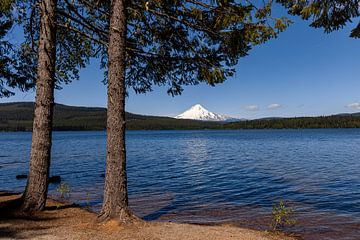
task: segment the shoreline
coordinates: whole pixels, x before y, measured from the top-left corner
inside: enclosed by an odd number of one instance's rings
[[[210,224],[206,225],[151,221],[143,221],[131,224],[121,224],[114,220],[111,220],[105,223],[98,221],[96,213],[90,211],[75,204],[68,202],[60,202],[53,199],[49,198],[47,202],[46,210],[31,217],[26,217],[20,216],[11,211],[6,214],[2,208],[9,206],[9,204],[19,198],[19,194],[15,193],[0,191],[0,231],[0,238],[19,239],[102,239],[124,239],[135,240],[139,239],[156,240],[164,239],[175,240],[191,239],[206,240],[225,240],[229,239],[246,240],[290,240],[295,238],[279,233],[275,233],[232,226],[227,224]]]
[[[215,131],[213,132],[220,131],[271,131],[275,130],[276,131],[285,131],[290,130],[288,131],[295,130],[293,131],[306,130],[356,130],[360,129],[360,127],[343,127],[333,128],[330,127],[326,128],[237,128],[233,129],[229,128],[210,128],[180,129],[182,128],[176,129],[126,129],[126,132],[140,132],[165,131],[163,132],[170,131],[185,131],[183,132],[190,131]],[[106,134],[106,129],[92,129],[82,130],[70,129],[68,130],[52,130],[52,132],[58,132],[62,133],[71,132],[105,132]],[[32,133],[32,131],[31,130],[27,131],[21,131],[23,130],[15,131],[4,131],[0,130],[0,133]]]

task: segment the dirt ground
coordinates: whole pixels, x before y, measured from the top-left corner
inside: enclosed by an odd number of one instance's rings
[[[0,239],[85,239],[98,239],[103,240],[107,239],[128,240],[205,240],[226,240],[230,239],[237,240],[275,240],[279,239],[284,240],[292,238],[259,231],[251,230],[227,225],[209,226],[190,224],[184,224],[169,222],[147,222],[143,221],[131,224],[120,224],[114,220],[109,221],[105,223],[98,221],[96,214],[90,212],[75,205],[60,203],[50,199],[47,204],[46,210],[32,217],[15,216],[12,212],[10,204],[20,196],[10,193],[0,192]]]

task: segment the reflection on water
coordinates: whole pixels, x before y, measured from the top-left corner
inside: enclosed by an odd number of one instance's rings
[[[306,239],[357,239],[360,234],[360,130],[347,129],[345,130],[282,130],[236,131],[133,131],[127,133],[129,194],[130,204],[135,213],[148,220],[174,221],[204,223],[217,222],[266,229],[270,221],[272,205],[284,199],[294,207],[299,224],[290,230],[301,235]],[[71,199],[79,204],[91,206],[95,210],[100,210],[104,180],[101,176],[105,167],[105,132],[54,132],[51,174],[60,175],[71,187]],[[17,174],[27,173],[31,133],[0,133],[0,189],[23,191],[26,180],[14,180]],[[55,185],[50,185],[50,193],[56,196]]]
[[[192,163],[201,164],[202,164],[208,160],[209,156],[208,151],[209,153],[208,143],[207,145],[208,140],[205,138],[195,138],[188,141],[186,141],[184,145],[184,153],[185,151],[184,157],[188,158],[189,160],[190,166]]]

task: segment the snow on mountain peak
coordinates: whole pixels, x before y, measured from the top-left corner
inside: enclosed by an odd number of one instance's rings
[[[199,104],[196,104],[186,111],[179,115],[174,118],[181,119],[190,119],[194,120],[211,121],[224,121],[233,120],[235,119],[224,115],[223,115],[215,113],[209,111]]]
[[[188,111],[190,110],[195,111],[210,112],[204,108],[204,107],[199,104],[195,104],[195,105],[191,107]]]

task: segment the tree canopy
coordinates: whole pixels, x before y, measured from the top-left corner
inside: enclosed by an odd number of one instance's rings
[[[272,0],[261,5],[257,6],[249,1],[240,2],[232,0],[210,1],[184,0],[161,0],[153,1],[135,0],[127,2],[126,12],[127,16],[126,63],[126,81],[127,87],[131,87],[138,93],[150,91],[154,85],[168,86],[168,93],[172,95],[181,94],[184,85],[195,85],[201,82],[205,82],[211,85],[223,82],[226,78],[234,74],[234,67],[237,63],[239,58],[246,56],[253,46],[263,43],[270,39],[275,37],[289,25],[290,21],[285,18],[272,18],[271,13]],[[105,69],[107,65],[107,48],[109,8],[109,1],[85,0],[72,1],[64,0],[64,4],[60,4],[59,13],[69,19],[66,26],[71,31],[80,35],[89,37],[95,45],[102,46],[98,56],[102,57],[102,65]]]
[[[14,94],[9,88],[13,88],[17,87],[24,91],[30,89],[35,86],[37,75],[37,64],[40,23],[40,17],[39,0],[27,1],[19,0],[15,1],[9,0],[3,0],[0,6],[0,24],[1,28],[0,33],[0,97],[6,97]],[[62,82],[66,84],[74,80],[79,79],[79,70],[87,65],[92,57],[96,55],[94,47],[88,39],[63,27],[69,19],[57,13],[57,43],[56,54],[57,56],[55,76],[56,80],[56,88],[61,88]],[[12,42],[6,39],[7,34],[14,28],[19,32],[23,31],[23,38],[20,44]]]
[[[90,58],[95,55],[95,50],[89,41],[82,36],[70,31],[63,27],[69,22],[69,19],[57,13],[56,22],[57,27],[56,42],[57,42],[56,53],[57,58],[55,75],[56,81],[56,88],[61,88],[62,83],[66,84],[76,79],[79,79],[79,69],[85,67],[89,62]],[[20,73],[33,81],[37,80],[36,79],[37,53],[38,47],[40,23],[40,16],[39,1],[37,0],[29,1],[17,0],[17,7],[19,14],[17,17],[17,23],[23,27],[25,41],[21,45],[16,57],[22,59],[23,65],[22,71]],[[58,8],[65,4],[61,1],[58,1]]]
[[[11,61],[11,59],[7,53],[10,51],[11,47],[9,42],[5,40],[4,39],[5,36],[10,28],[11,28],[12,24],[11,20],[8,19],[5,12],[4,13],[2,8],[0,14],[0,97],[13,95],[11,94],[14,94],[6,88],[6,86],[11,84],[12,73],[13,74],[9,68],[9,64]]]
[[[240,58],[246,56],[253,47],[274,38],[290,24],[289,20],[283,17],[277,18],[272,16],[272,0],[256,5],[254,1],[236,1],[232,0],[210,1],[184,0],[161,0],[153,1],[136,0],[127,2],[127,37],[126,84],[128,88],[132,88],[138,93],[150,92],[154,85],[163,86],[168,86],[168,93],[172,95],[181,94],[184,85],[195,85],[204,82],[213,86],[223,81],[234,74],[234,67]],[[67,83],[79,78],[79,69],[86,66],[92,56],[101,58],[101,65],[106,71],[107,63],[107,45],[109,22],[109,8],[110,1],[86,0],[59,0],[57,8],[57,44],[56,87],[61,89],[61,83]],[[7,64],[12,73],[16,73],[17,81],[10,80],[10,75],[3,76],[1,86],[4,86],[4,79],[8,79],[8,85],[13,87],[18,86],[23,89],[34,87],[36,79],[37,52],[39,21],[39,9],[37,0],[30,1],[18,0],[14,5],[17,15],[12,17],[13,21],[24,28],[24,41],[20,46],[16,46],[8,60],[12,59],[13,64]],[[11,93],[6,90],[7,96]]]
[[[289,9],[289,13],[294,15],[298,15],[307,20],[311,18],[311,22],[310,26],[317,28],[324,28],[325,32],[329,32],[337,30],[345,26],[360,16],[360,0],[278,0],[282,5]],[[352,31],[350,36],[356,38],[360,38],[360,21]]]
[[[158,0],[154,1],[134,0],[127,3],[127,58],[126,81],[128,88],[132,87],[138,93],[150,91],[154,85],[168,86],[168,93],[172,95],[181,94],[184,85],[195,85],[203,82],[213,85],[223,82],[226,78],[234,74],[234,67],[240,58],[246,56],[253,47],[275,37],[289,25],[290,21],[283,17],[277,18],[272,16],[272,1],[265,2],[255,1],[216,0]],[[79,69],[85,67],[92,56],[102,58],[102,67],[107,68],[107,49],[109,9],[110,1],[86,0],[59,0],[57,13],[58,39],[56,72],[57,88],[61,88],[61,83],[67,83],[79,78]],[[39,16],[38,1],[10,0],[2,0],[0,6],[0,97],[13,95],[9,88],[19,87],[23,90],[31,88],[35,85],[36,75]],[[288,9],[290,14],[299,15],[305,19],[312,19],[311,26],[321,28],[328,32],[341,28],[360,16],[358,0],[320,0],[316,1],[298,0],[277,0]],[[18,47],[3,39],[15,23],[21,25],[24,30],[24,42]],[[351,31],[351,37],[360,38],[360,23]],[[10,11],[13,6],[18,11]]]
[[[10,10],[13,2],[6,0],[0,2],[0,97],[6,97],[10,96],[14,94],[13,92],[9,90],[9,87],[13,87],[17,84],[15,80],[16,76],[11,66],[15,63],[14,62],[11,57],[12,47],[11,43],[6,39],[7,32],[13,27],[13,22],[11,18]]]

